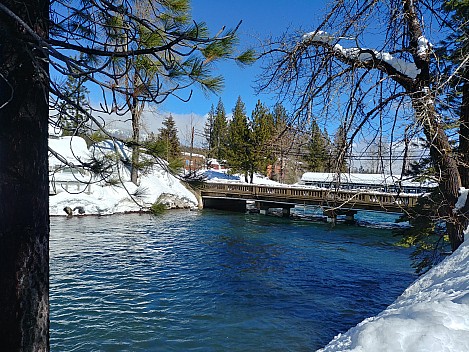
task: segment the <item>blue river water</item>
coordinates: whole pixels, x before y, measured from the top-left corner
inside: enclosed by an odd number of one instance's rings
[[[51,351],[313,351],[325,345],[339,332],[344,332],[365,318],[377,314],[396,299],[415,278],[410,263],[408,250],[392,245],[396,240],[388,229],[297,221],[256,214],[238,214],[205,210],[201,211],[171,211],[157,217],[136,214],[99,217],[51,218],[50,261]]]

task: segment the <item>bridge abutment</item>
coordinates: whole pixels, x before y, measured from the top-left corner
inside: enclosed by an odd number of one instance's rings
[[[278,208],[282,208],[282,217],[290,217],[291,212],[291,208],[292,208],[296,205],[289,203],[274,202],[268,201],[269,202],[263,201],[256,201],[255,204],[256,208],[259,209],[260,214],[264,214],[265,215],[267,214],[269,209]]]
[[[243,199],[229,198],[207,197],[203,197],[203,207],[209,209],[213,209],[229,211],[238,212],[246,212],[246,200]]]

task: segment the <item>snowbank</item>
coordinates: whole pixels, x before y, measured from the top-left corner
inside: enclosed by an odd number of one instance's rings
[[[197,197],[190,191],[175,177],[159,166],[155,165],[148,173],[140,177],[140,183],[138,187],[130,181],[130,174],[128,169],[122,165],[117,169],[113,168],[115,178],[121,180],[115,185],[110,185],[96,179],[88,172],[84,172],[69,168],[63,168],[61,161],[51,154],[49,158],[49,164],[51,168],[50,181],[51,192],[56,194],[49,197],[50,215],[67,215],[65,208],[70,208],[74,214],[89,215],[109,215],[117,213],[136,212],[147,209],[156,202],[162,203],[168,208],[192,208],[198,206]],[[120,143],[104,141],[88,150],[85,141],[79,137],[62,137],[49,139],[49,146],[70,164],[79,164],[79,161],[88,161],[91,155],[98,156],[117,151],[122,158],[128,158],[130,152]]]
[[[153,203],[158,202],[165,204],[169,208],[192,208],[197,207],[198,203],[196,196],[185,187],[178,179],[161,169],[155,168],[151,174],[141,177],[140,184],[138,187],[130,182],[125,182],[114,186],[106,185],[92,184],[82,191],[73,193],[73,191],[65,192],[61,192],[56,195],[50,197],[50,215],[67,215],[63,208],[70,207],[77,214],[80,207],[88,215],[109,215],[117,213],[137,212],[144,208],[150,207]]]
[[[469,351],[469,241],[465,241],[455,253],[414,282],[395,302],[377,316],[366,319],[345,333],[337,336],[324,348],[320,350],[325,352],[338,351],[373,352],[380,351],[397,352],[401,351],[412,352],[424,352],[439,351],[458,352]]]

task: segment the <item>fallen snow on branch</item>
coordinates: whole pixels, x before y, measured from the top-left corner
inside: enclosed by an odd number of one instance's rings
[[[325,43],[332,46],[334,51],[335,52],[344,56],[344,57],[362,62],[366,62],[374,59],[377,60],[383,61],[390,65],[400,73],[410,78],[415,79],[420,72],[415,63],[406,61],[406,60],[398,58],[387,52],[382,52],[372,49],[368,49],[355,47],[349,48],[345,48],[338,44],[332,44],[338,41],[342,37],[336,37],[324,31],[318,31],[316,32],[310,32],[303,35],[302,40],[304,41]],[[427,39],[423,37],[420,37],[418,43],[419,43],[418,50],[419,55],[426,53],[431,46]]]

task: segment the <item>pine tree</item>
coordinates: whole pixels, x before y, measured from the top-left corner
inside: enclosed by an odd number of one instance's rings
[[[213,143],[211,148],[213,153],[212,156],[218,160],[222,161],[227,158],[226,143],[228,125],[227,118],[224,106],[221,99],[219,99],[217,106],[215,110],[215,115],[213,127],[212,140]]]
[[[170,113],[162,123],[163,127],[159,129],[158,139],[162,142],[165,147],[165,158],[171,165],[174,163],[179,163],[181,159],[181,152],[180,143],[177,135],[178,131],[174,119]]]
[[[181,97],[187,87],[196,85],[206,91],[215,91],[223,85],[222,77],[212,75],[213,63],[225,59],[233,59],[241,63],[253,62],[253,51],[248,51],[233,58],[237,41],[236,30],[217,30],[215,36],[210,36],[207,26],[189,20],[189,0],[152,1],[148,0],[108,1],[50,1],[40,0],[28,1],[4,0],[0,3],[1,48],[0,53],[0,88],[2,100],[0,104],[0,119],[2,123],[0,130],[0,191],[2,198],[0,214],[0,253],[2,272],[0,276],[0,324],[2,351],[49,351],[49,272],[48,145],[48,122],[62,129],[64,120],[55,121],[49,118],[50,111],[60,111],[64,99],[93,121],[93,127],[108,135],[100,116],[115,113],[121,116],[128,112],[128,107],[122,101],[131,96],[151,96],[152,102],[159,104],[172,94]],[[160,63],[157,84],[140,85],[132,93],[118,82],[123,72],[118,65],[124,63],[129,70],[143,57],[149,55]],[[87,87],[103,100],[88,111],[64,93],[64,76],[88,77]],[[150,21],[135,14],[136,3],[149,3],[152,12],[160,21]],[[139,36],[143,32],[161,38],[161,44],[138,49]],[[125,31],[125,41],[113,40],[116,32]],[[83,162],[83,167],[91,171],[95,165]],[[178,18],[173,17],[174,11],[184,13]],[[80,54],[86,57],[83,61]]]
[[[347,172],[347,139],[346,130],[344,125],[340,125],[335,134],[333,143],[331,147],[330,158],[330,165],[331,167],[330,172],[336,172],[334,173],[343,172]]]
[[[214,132],[215,113],[213,104],[212,103],[210,110],[207,115],[207,119],[204,128],[204,133],[203,135],[205,140],[204,143],[205,147],[207,150],[207,154],[208,158],[213,158],[214,139],[214,135],[213,130]]]
[[[267,165],[272,164],[273,156],[273,148],[272,143],[275,125],[274,124],[274,119],[268,108],[258,100],[251,116],[251,130],[250,139],[248,142],[250,145],[250,153],[249,157],[251,165],[250,166],[250,179],[252,184],[254,172],[259,172],[265,174],[267,170]]]
[[[277,103],[274,107],[272,116],[274,124],[273,147],[275,158],[271,177],[278,181],[283,182],[285,178],[285,171],[286,159],[290,150],[291,150],[293,138],[288,123],[288,114],[285,108],[281,103]],[[280,173],[277,176],[276,171],[275,163],[278,163]]]
[[[245,106],[240,97],[239,96],[233,112],[233,119],[229,122],[228,133],[227,159],[231,172],[240,172],[244,173],[246,182],[248,182],[248,175],[250,168],[250,152],[251,146],[249,145],[250,135],[247,117],[245,110]]]
[[[85,110],[89,110],[89,104],[88,97],[89,91],[85,85],[87,77],[71,75],[68,76],[63,89],[64,99],[60,104],[59,115],[59,119],[63,121],[63,135],[75,135],[83,137],[88,133],[89,127],[87,123],[90,119],[77,107],[80,107]]]
[[[326,138],[321,131],[316,121],[313,120],[311,130],[311,136],[308,147],[308,155],[306,159],[308,166],[308,170],[315,172],[324,172],[328,171],[329,157],[328,146],[328,142]]]

